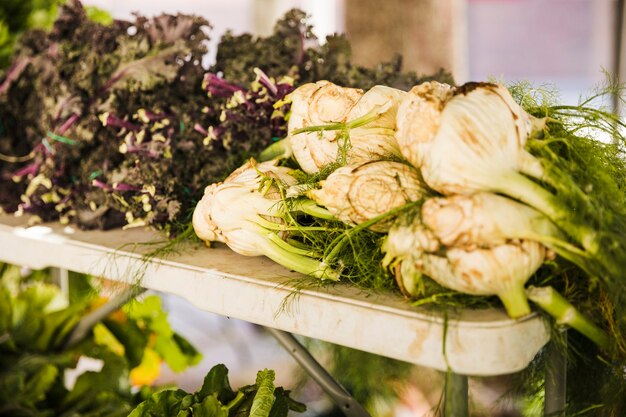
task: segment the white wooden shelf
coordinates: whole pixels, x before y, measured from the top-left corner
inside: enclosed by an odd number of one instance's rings
[[[140,284],[147,288],[178,295],[204,310],[378,354],[441,370],[450,369],[459,374],[479,376],[509,374],[525,368],[549,338],[548,326],[535,314],[520,320],[510,320],[502,310],[493,309],[464,311],[448,319],[445,352],[443,346],[444,320],[441,315],[413,307],[400,297],[392,294],[371,294],[342,284],[320,289],[303,289],[294,297],[293,281],[301,277],[262,257],[243,257],[222,246],[208,248],[197,245],[187,245],[177,253],[147,261],[141,255],[153,247],[142,243],[162,241],[163,237],[152,231],[140,229],[103,231],[80,231],[52,223],[28,228],[26,219],[0,214],[0,261],[26,266],[32,268],[57,267],[104,277],[121,282]]]

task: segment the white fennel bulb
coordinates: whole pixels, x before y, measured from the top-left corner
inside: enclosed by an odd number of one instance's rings
[[[293,132],[299,129],[315,126],[346,122],[350,111],[363,94],[362,90],[351,88],[340,87],[328,81],[317,81],[319,82],[304,84],[293,91],[288,97],[291,102],[291,113],[289,117],[288,130],[291,152],[304,172],[311,173],[318,172],[321,167],[335,161],[339,150],[339,145],[337,139],[339,132],[335,130],[304,132],[294,135]]]
[[[510,317],[515,318],[529,314],[530,310],[524,288],[525,284],[542,264],[545,257],[545,247],[537,242],[524,240],[517,243],[510,243],[482,249],[466,250],[455,248],[450,248],[442,255],[423,253],[415,259],[415,268],[444,287],[472,295],[496,295],[501,299]]]
[[[421,167],[424,156],[427,152],[424,148],[429,144],[439,128],[442,111],[447,101],[453,96],[454,86],[433,81],[423,83],[412,88],[404,98],[399,107],[397,114],[397,126],[396,139],[403,157],[415,167]]]
[[[528,114],[515,102],[506,88],[497,84],[485,83],[469,83],[455,90],[455,95],[446,102],[441,112],[438,130],[422,144],[423,154],[418,157],[423,178],[430,187],[444,194],[469,194],[479,191],[498,191],[507,187],[507,183],[517,180],[520,171],[536,177],[543,177],[541,164],[525,150],[524,146],[530,133],[543,128],[543,121]]]
[[[257,242],[260,218],[281,223],[278,202],[281,196],[276,191],[276,185],[271,185],[266,189],[262,189],[262,181],[267,177],[276,179],[288,185],[292,185],[296,180],[289,174],[292,169],[276,166],[276,162],[272,161],[260,163],[250,160],[231,174],[221,183],[209,185],[194,211],[193,223],[197,236],[206,241],[218,241],[226,244],[237,253],[248,256],[259,256],[264,254],[262,246]]]
[[[349,131],[350,141],[346,159],[348,163],[353,165],[390,156],[403,157],[395,137],[398,108],[407,93],[401,90],[381,85],[377,85],[368,90],[358,101],[348,114],[348,122],[354,125]]]
[[[307,191],[307,195],[317,203],[324,207],[338,219],[350,225],[356,225],[371,221],[387,214],[394,209],[399,208],[412,201],[417,201],[423,197],[425,189],[419,178],[418,172],[408,165],[396,162],[386,161],[373,161],[354,166],[347,166],[338,168],[325,180],[320,182],[321,188]],[[387,232],[392,223],[394,216],[389,216],[373,223],[368,228],[378,232]]]
[[[424,277],[428,277],[445,287],[467,294],[478,295],[496,295],[501,299],[509,315],[514,318],[524,316],[530,312],[524,289],[524,285],[545,260],[546,250],[542,244],[528,240],[517,240],[489,247],[479,247],[471,249],[439,246],[437,239],[425,229],[418,229],[418,234],[412,233],[415,229],[404,225],[395,227],[384,242],[383,250],[386,254],[383,262],[394,274],[399,287],[406,296],[414,297],[422,294]]]
[[[284,224],[283,218],[285,214],[280,203],[281,199],[279,185],[285,187],[293,185],[296,180],[290,175],[291,169],[277,166],[275,161],[258,163],[252,159],[235,171],[223,182],[206,187],[204,195],[195,208],[193,216],[193,225],[198,237],[208,242],[215,241],[224,243],[235,252],[248,256],[265,256],[286,267],[301,273],[324,279],[338,280],[338,274],[323,263],[304,254],[302,249],[293,247],[283,239],[284,233],[280,226]]]
[[[548,244],[561,236],[559,230],[545,215],[530,207],[509,198],[486,192],[481,192],[470,195],[456,195],[445,197],[436,197],[428,200],[422,205],[420,222],[424,228],[428,229],[441,245],[468,248],[491,246],[505,243],[512,239],[525,239],[536,240]]]

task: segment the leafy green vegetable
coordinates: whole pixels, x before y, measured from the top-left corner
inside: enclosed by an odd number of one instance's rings
[[[135,302],[131,309],[140,312],[139,317],[132,317],[119,310],[95,326],[93,333],[67,349],[64,343],[72,329],[88,311],[104,301],[94,297],[95,289],[88,284],[88,277],[73,276],[71,282],[82,282],[79,290],[70,288],[73,302],[69,305],[59,288],[46,282],[51,278],[45,271],[34,273],[24,278],[20,276],[19,268],[0,264],[0,416],[85,416],[126,416],[144,398],[131,393],[131,379],[151,383],[155,378],[132,378],[145,358],[155,359],[158,367],[163,357],[150,348],[148,341],[154,339],[155,331],[149,326],[152,316],[159,318],[154,328],[162,332],[158,337],[180,347],[172,356],[180,370],[199,360],[199,354],[185,339],[171,331],[159,301],[148,297],[148,303]],[[76,367],[81,358],[103,361],[101,370],[81,373],[71,387],[65,386],[64,375]]]
[[[149,399],[140,404],[130,413],[128,417],[141,417],[164,416],[177,416],[179,415],[186,416],[189,414],[179,414],[182,410],[181,405],[189,395],[186,391],[180,390],[164,390],[151,395]]]
[[[156,296],[149,296],[140,301],[132,301],[122,308],[130,319],[135,323],[136,329],[133,329],[135,339],[149,332],[153,335],[154,344],[153,348],[165,361],[172,370],[179,372],[191,366],[195,365],[201,360],[201,356],[196,349],[183,338],[172,330],[167,319],[167,314],[163,311],[160,298]],[[128,323],[108,323],[110,330],[114,329],[121,334],[127,333],[129,337],[133,337],[128,333],[131,328]],[[137,347],[142,346],[141,351],[147,344],[147,339],[137,343],[129,344]]]
[[[191,407],[193,416],[206,417],[228,417],[228,409],[218,401],[217,394],[213,394],[206,397],[199,403],[195,404]]]
[[[222,363],[213,367],[205,377],[203,385],[200,390],[193,394],[189,394],[182,390],[157,392],[136,407],[128,417],[163,417],[178,416],[185,417],[189,416],[216,417],[286,417],[290,410],[300,412],[305,410],[304,405],[291,399],[289,391],[274,387],[274,371],[266,369],[258,372],[255,385],[245,386],[236,392],[232,391],[228,378],[228,370]]]
[[[236,36],[229,32],[224,35],[218,47],[216,62],[211,72],[222,72],[224,78],[238,84],[244,85],[253,80],[254,76],[249,69],[257,67],[269,76],[278,79],[283,76],[287,75],[295,79],[297,85],[320,80],[328,80],[344,86],[368,89],[378,84],[382,84],[406,90],[421,82],[436,79],[442,82],[453,83],[450,75],[442,71],[430,77],[419,77],[414,73],[405,73],[401,72],[402,60],[398,55],[392,61],[380,64],[372,69],[351,64],[351,47],[345,35],[334,35],[327,38],[322,47],[315,36],[304,12],[295,9],[288,12],[276,23],[273,34],[265,38],[256,38],[249,34]]]
[[[224,364],[218,364],[213,367],[205,377],[201,388],[197,393],[200,398],[203,398],[216,393],[222,402],[230,402],[236,395],[234,391],[231,388],[228,377],[228,370]]]
[[[268,417],[269,415],[275,400],[274,393],[275,387],[273,383],[275,376],[274,371],[266,369],[258,372],[256,380],[257,391],[254,397],[250,413],[250,417]]]

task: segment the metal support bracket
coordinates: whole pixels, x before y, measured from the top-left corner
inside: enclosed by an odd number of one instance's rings
[[[546,348],[545,379],[545,389],[544,416],[550,416],[559,415],[565,410],[566,404],[566,390],[567,368],[567,358],[563,352],[562,348],[557,347],[554,342],[550,342]],[[564,337],[568,337],[565,333]]]
[[[56,284],[60,289],[62,294],[69,300],[69,271],[66,269],[53,267],[55,268],[50,268],[51,277],[54,284]]]
[[[331,398],[336,405],[340,408],[346,417],[371,417],[367,410],[350,395],[344,387],[340,385],[297,339],[290,333],[268,327],[264,327],[298,363]]]

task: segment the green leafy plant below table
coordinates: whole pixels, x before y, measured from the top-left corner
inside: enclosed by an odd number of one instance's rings
[[[0,264],[0,417],[36,417],[91,417],[138,416],[223,416],[284,416],[289,409],[302,410],[304,406],[290,399],[287,391],[273,386],[274,371],[260,371],[256,384],[242,388],[237,392],[232,391],[228,383],[226,366],[218,365],[207,375],[204,385],[198,393],[190,396],[180,390],[162,391],[152,387],[164,362],[174,371],[179,372],[198,363],[202,357],[191,344],[171,328],[157,295],[129,302],[121,309],[105,317],[81,340],[68,346],[68,336],[83,317],[107,301],[98,295],[93,277],[70,273],[70,296],[66,296],[52,283],[49,271],[36,271],[23,276],[19,267]],[[80,374],[73,383],[67,378],[81,361],[100,364]],[[193,410],[193,414],[180,414],[185,410]]]

